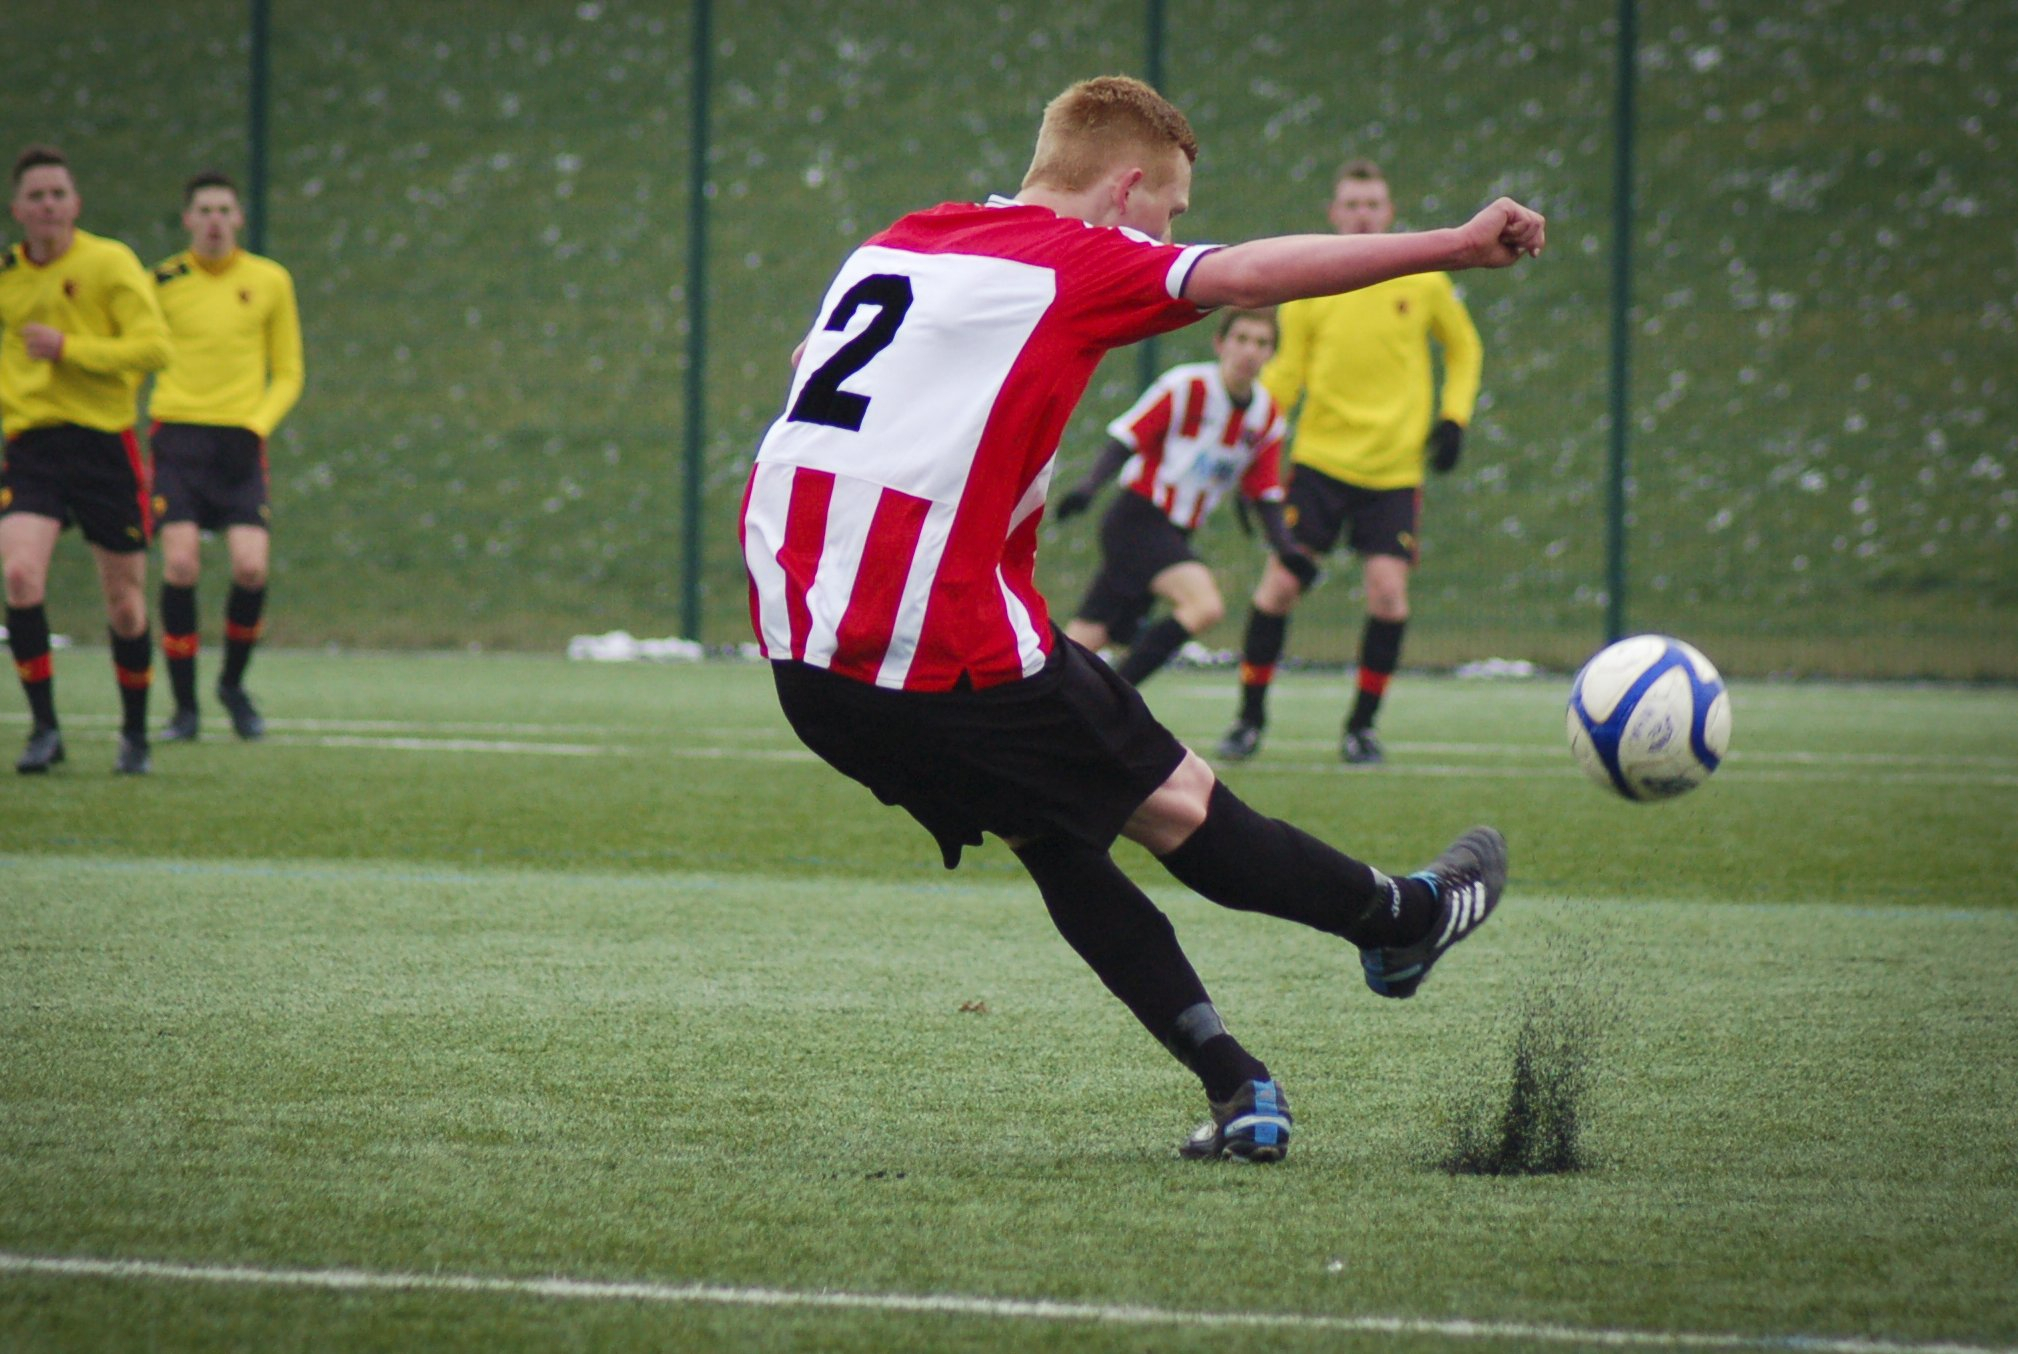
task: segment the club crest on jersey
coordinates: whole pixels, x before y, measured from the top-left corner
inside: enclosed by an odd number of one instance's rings
[[[251,304],[253,298],[251,290],[247,288],[241,288],[238,292],[238,297],[241,303],[245,305]]]
[[[64,278],[62,285],[62,290],[66,299],[74,300],[78,293],[78,284],[74,278]]]
[[[1398,298],[1396,302],[1396,312],[1400,315],[1407,315],[1410,310],[1410,305],[1407,298]]]

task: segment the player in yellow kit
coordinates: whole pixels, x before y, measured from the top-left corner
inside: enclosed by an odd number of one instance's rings
[[[196,672],[201,531],[224,531],[232,583],[225,608],[225,658],[216,692],[241,739],[261,738],[265,724],[243,686],[244,672],[261,632],[268,572],[270,511],[265,441],[302,393],[304,370],[298,313],[291,276],[279,263],[241,249],[236,240],[245,222],[235,186],[226,175],[207,171],[188,181],[182,218],[191,247],[160,264],[154,272],[159,298],[177,347],[175,359],[157,380],[151,400],[155,503],[163,558],[162,637],[177,709],[161,735],[163,741],[192,741],[199,730]]]
[[[1408,579],[1416,559],[1425,462],[1440,474],[1455,468],[1479,387],[1483,351],[1475,328],[1445,273],[1431,272],[1396,279],[1354,292],[1291,303],[1280,308],[1281,344],[1260,379],[1283,409],[1299,409],[1292,448],[1288,508],[1293,535],[1314,561],[1330,552],[1342,536],[1363,561],[1368,613],[1359,652],[1356,698],[1342,734],[1341,757],[1350,764],[1378,764],[1384,758],[1373,723],[1398,660],[1408,609]],[[1270,555],[1254,595],[1243,649],[1241,711],[1216,750],[1223,760],[1246,760],[1260,747],[1268,688],[1286,640],[1289,615],[1316,574]],[[1394,206],[1382,170],[1360,158],[1340,167],[1328,218],[1339,234],[1384,234],[1394,222]],[[1430,346],[1442,349],[1444,372],[1440,401],[1435,398]]]
[[[140,381],[170,360],[171,340],[146,273],[127,246],[76,228],[81,204],[68,162],[52,147],[30,146],[13,165],[11,211],[26,237],[0,256],[0,425],[6,444],[0,459],[0,568],[4,568],[8,642],[32,715],[31,731],[16,770],[43,773],[66,756],[55,710],[49,624],[44,606],[49,568],[59,534],[74,521],[93,550],[110,626],[112,657],[122,697],[122,729],[115,770],[130,775],[150,770],[145,709],[152,668],[145,594],[146,549],[151,527],[143,468],[133,431]]]

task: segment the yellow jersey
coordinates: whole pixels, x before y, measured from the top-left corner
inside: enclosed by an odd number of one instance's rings
[[[303,350],[294,287],[287,269],[270,259],[240,249],[216,264],[186,250],[159,264],[153,274],[160,302],[175,343],[175,357],[157,379],[150,400],[150,416],[159,421],[247,428],[265,439],[298,401],[304,382]]]
[[[1289,302],[1279,308],[1279,349],[1259,378],[1283,409],[1298,408],[1290,460],[1347,483],[1374,490],[1421,486],[1433,410],[1462,425],[1471,421],[1482,369],[1482,347],[1475,327],[1446,273],[1434,272],[1403,277],[1344,294]],[[1442,346],[1444,377],[1440,406],[1435,405],[1430,339]]]
[[[161,369],[171,357],[171,338],[147,274],[127,245],[77,229],[66,252],[43,265],[30,260],[24,244],[13,245],[0,260],[0,431],[9,438],[32,428],[70,423],[113,433],[133,427],[137,418],[137,395],[144,373]],[[59,329],[65,336],[60,358],[52,363],[31,357],[19,330],[32,323]]]

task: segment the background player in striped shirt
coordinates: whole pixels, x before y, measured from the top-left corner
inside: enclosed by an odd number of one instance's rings
[[[1426,271],[1349,293],[1294,302],[1282,308],[1283,341],[1261,381],[1296,418],[1288,505],[1292,531],[1314,559],[1329,554],[1342,535],[1363,561],[1368,616],[1361,639],[1355,700],[1344,724],[1340,757],[1349,764],[1378,764],[1384,757],[1373,724],[1398,660],[1408,612],[1408,580],[1417,557],[1426,439],[1429,465],[1440,474],[1455,468],[1479,387],[1483,352],[1476,330],[1446,274]],[[1316,575],[1286,568],[1280,555],[1267,562],[1255,592],[1243,648],[1241,713],[1216,750],[1224,760],[1245,760],[1259,748],[1269,684],[1285,644],[1289,615]],[[1358,158],[1340,167],[1328,215],[1340,234],[1382,234],[1393,225],[1395,208],[1382,171],[1370,161]],[[1433,404],[1432,341],[1442,350],[1444,374],[1440,403]]]
[[[1056,511],[1061,522],[1086,511],[1101,488],[1118,476],[1124,489],[1101,522],[1102,564],[1065,634],[1092,650],[1123,643],[1131,650],[1118,670],[1123,678],[1137,685],[1163,665],[1185,641],[1219,623],[1225,606],[1212,572],[1191,549],[1191,534],[1234,486],[1256,507],[1273,546],[1297,552],[1284,523],[1279,465],[1283,421],[1272,398],[1255,379],[1275,349],[1277,330],[1273,311],[1223,311],[1214,341],[1215,362],[1180,365],[1165,372],[1108,429],[1109,437],[1086,479],[1060,497]],[[1142,632],[1141,621],[1157,597],[1170,601],[1173,614]]]
[[[146,550],[151,524],[135,427],[141,378],[169,361],[171,342],[145,271],[127,246],[76,228],[81,204],[67,160],[54,148],[38,146],[23,151],[13,166],[11,211],[27,237],[0,258],[0,426],[7,442],[0,460],[0,567],[4,567],[9,645],[30,707],[32,727],[16,770],[40,774],[66,756],[55,709],[49,626],[44,604],[49,568],[60,532],[74,521],[93,550],[109,623],[113,663],[121,692],[122,729],[115,771],[142,775],[150,768],[145,719],[152,656],[145,597]]]
[[[1434,268],[1508,265],[1544,247],[1543,218],[1502,198],[1458,228],[1407,235],[1278,237],[1220,250],[1170,245],[1172,220],[1187,208],[1196,143],[1184,115],[1139,80],[1108,76],[1074,85],[1047,106],[1032,164],[1015,199],[946,204],[901,218],[845,260],[799,350],[784,415],[765,434],[746,491],[741,523],[754,626],[794,732],[828,763],[914,816],[937,840],[948,868],[987,832],[1003,838],[1033,878],[1058,930],[1151,1034],[1201,1079],[1212,1116],[1181,1150],[1185,1156],[1280,1160],[1289,1143],[1289,1108],[1266,1066],[1229,1033],[1164,916],[1109,855],[1120,834],[1143,845],[1180,881],[1218,904],[1299,921],[1357,945],[1367,985],[1384,997],[1410,997],[1436,961],[1491,913],[1506,879],[1505,842],[1491,829],[1473,829],[1417,875],[1394,879],[1241,802],[1152,716],[1136,689],[1054,628],[1034,583],[1036,540],[1059,439],[1098,362],[1110,349],[1185,325],[1222,306],[1260,307]]]
[[[160,736],[165,741],[194,740],[200,727],[197,700],[198,608],[201,531],[224,530],[232,582],[225,606],[225,656],[216,692],[241,739],[261,738],[265,725],[242,682],[261,631],[268,575],[270,512],[265,441],[297,401],[304,384],[303,349],[292,277],[282,265],[237,246],[244,219],[236,188],[227,176],[213,171],[197,175],[186,184],[183,220],[191,246],[158,266],[153,277],[175,344],[175,358],[157,380],[151,397],[154,491],[163,561],[161,603],[163,645],[177,709]]]

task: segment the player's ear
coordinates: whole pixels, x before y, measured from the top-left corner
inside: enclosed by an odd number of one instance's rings
[[[1111,181],[1111,203],[1116,212],[1125,214],[1132,196],[1146,178],[1146,171],[1141,166],[1129,166],[1119,171]]]

